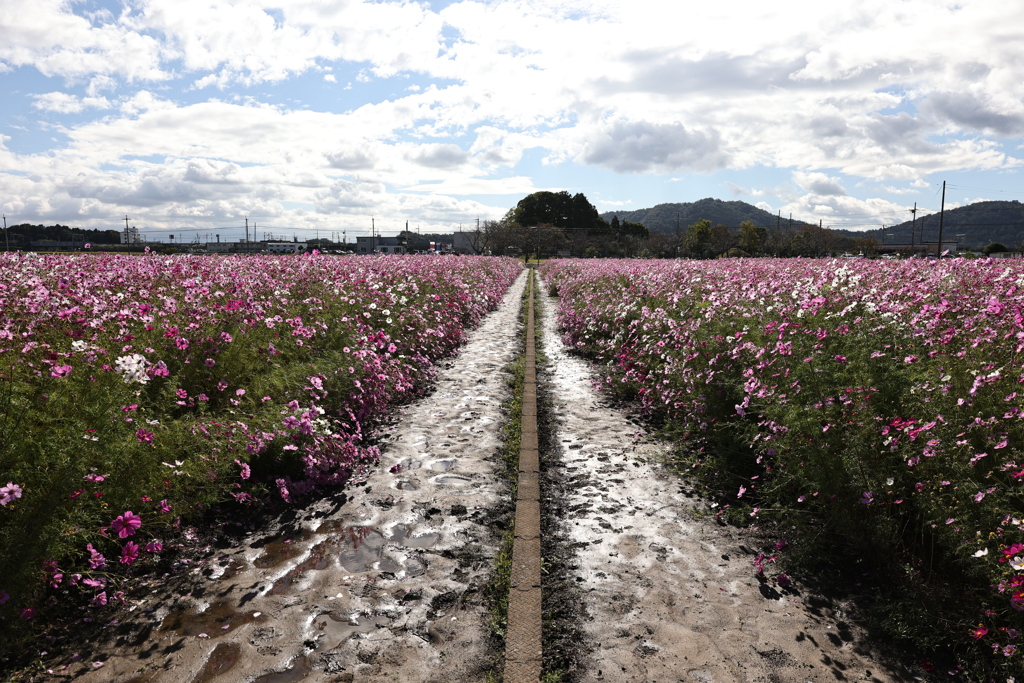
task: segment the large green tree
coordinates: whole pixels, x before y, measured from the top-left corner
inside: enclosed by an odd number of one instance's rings
[[[609,230],[609,225],[599,214],[597,210],[587,199],[582,192],[572,196],[566,191],[557,192],[539,191],[524,197],[511,212],[511,218],[517,223],[525,227],[530,227],[546,225],[570,231],[583,231],[598,233]]]

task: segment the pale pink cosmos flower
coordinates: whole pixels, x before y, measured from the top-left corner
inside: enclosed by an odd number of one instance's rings
[[[6,486],[0,487],[0,506],[5,506],[9,503],[22,497],[23,490],[20,486],[9,481]]]

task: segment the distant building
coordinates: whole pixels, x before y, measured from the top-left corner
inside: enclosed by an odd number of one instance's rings
[[[292,254],[305,252],[307,246],[305,243],[291,242],[267,242],[261,245],[266,253],[277,254],[282,254],[287,253]]]
[[[408,248],[406,239],[402,237],[362,236],[356,237],[356,254],[369,254],[373,253],[388,254],[404,254],[408,253]]]

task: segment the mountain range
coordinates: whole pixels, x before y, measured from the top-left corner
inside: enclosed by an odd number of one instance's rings
[[[800,228],[812,224],[779,216],[742,201],[726,201],[710,198],[692,202],[658,204],[651,208],[628,211],[619,210],[602,213],[603,218],[610,221],[612,217],[642,223],[652,232],[671,234],[703,219],[735,229],[744,221],[750,221],[759,226]],[[986,201],[946,210],[943,217],[943,242],[957,240],[961,248],[979,249],[995,241],[1011,248],[1024,243],[1024,203],[1014,201]],[[882,243],[910,243],[913,228],[915,242],[938,241],[940,213],[934,213],[882,229],[855,231],[834,228],[835,232],[851,238],[866,237],[875,239]]]
[[[684,232],[686,227],[702,219],[710,220],[714,224],[722,224],[735,229],[744,221],[749,221],[759,226],[790,225],[789,218],[779,216],[742,201],[727,201],[711,198],[707,198],[692,202],[659,204],[651,208],[628,211],[619,210],[601,213],[603,219],[610,221],[613,216],[618,216],[620,221],[630,221],[642,223],[652,232],[671,234],[675,233],[677,227]],[[792,227],[797,228],[809,225],[803,221],[793,220]]]

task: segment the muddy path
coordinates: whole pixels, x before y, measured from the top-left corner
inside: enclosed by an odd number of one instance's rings
[[[543,339],[541,347],[548,360],[546,382],[551,401],[551,421],[557,430],[552,457],[561,473],[561,507],[572,512],[562,520],[563,531],[576,551],[571,579],[582,598],[582,637],[587,653],[580,658],[577,679],[592,681],[719,683],[755,681],[790,682],[866,680],[878,683],[911,680],[911,673],[882,661],[861,632],[849,622],[845,606],[793,587],[783,592],[757,581],[752,562],[760,540],[750,532],[717,524],[706,503],[688,496],[684,480],[666,470],[664,445],[640,437],[640,426],[592,389],[593,368],[565,351],[556,326],[557,299],[545,296],[546,289],[540,285]]]
[[[500,653],[487,631],[488,613],[481,592],[492,571],[501,539],[500,518],[508,515],[508,490],[498,460],[501,402],[508,396],[505,368],[521,349],[519,318],[526,271],[505,296],[504,303],[470,334],[467,344],[439,375],[433,394],[400,409],[383,437],[381,463],[359,487],[309,505],[273,529],[251,534],[241,546],[218,553],[194,570],[198,582],[188,595],[151,594],[141,609],[108,631],[109,641],[94,643],[89,661],[55,664],[55,673],[82,681],[289,683],[295,681],[481,681]]]

